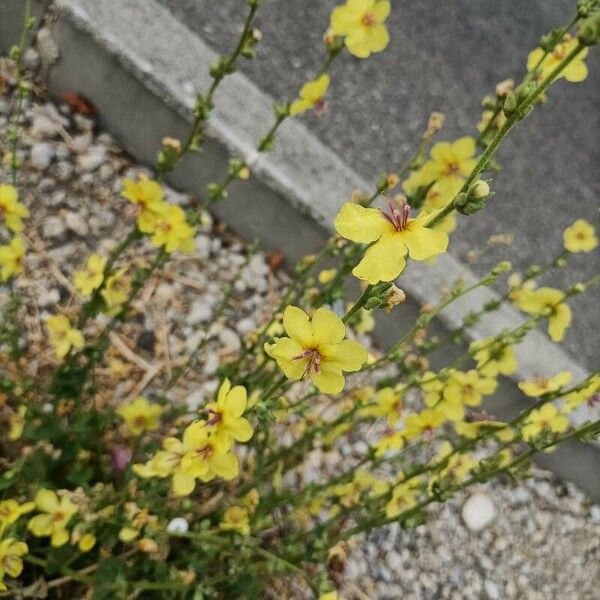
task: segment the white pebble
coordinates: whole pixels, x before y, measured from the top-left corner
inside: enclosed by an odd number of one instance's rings
[[[467,499],[463,505],[461,513],[463,521],[468,529],[472,531],[480,531],[490,524],[494,519],[496,515],[496,510],[490,497],[485,494],[479,492],[473,494]]]

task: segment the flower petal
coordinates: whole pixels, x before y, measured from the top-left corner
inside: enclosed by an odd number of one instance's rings
[[[336,230],[342,237],[358,243],[370,243],[380,238],[384,233],[393,231],[393,226],[383,216],[380,210],[375,208],[367,208],[355,203],[345,203],[337,215],[335,221],[335,226]]]
[[[235,386],[228,394],[224,402],[224,407],[233,417],[240,417],[246,408],[247,398],[246,388],[239,386]]]
[[[381,281],[391,281],[397,278],[406,265],[405,257],[407,249],[402,239],[395,235],[385,235],[373,245],[368,248],[359,264],[353,270],[353,274],[360,279],[364,280],[371,284],[375,284]]]
[[[283,318],[283,326],[287,334],[294,340],[304,348],[310,347],[313,342],[313,328],[310,323],[309,316],[301,308],[294,306],[288,306],[285,310]]]
[[[314,385],[322,392],[328,394],[337,394],[343,390],[345,382],[343,375],[338,371],[330,371],[323,368],[317,372],[311,371],[311,379]]]
[[[343,340],[330,348],[325,358],[327,368],[335,367],[333,368],[352,372],[360,369],[363,364],[367,361],[368,354],[365,348],[358,342],[354,340]]]
[[[345,337],[346,329],[344,324],[338,316],[330,310],[324,308],[320,308],[316,310],[312,320],[314,341],[320,346],[325,346],[339,342]]]
[[[403,241],[408,249],[411,258],[418,260],[424,260],[438,254],[445,252],[449,243],[448,235],[444,232],[438,229],[427,228],[414,222],[409,224],[409,227],[401,233]]]

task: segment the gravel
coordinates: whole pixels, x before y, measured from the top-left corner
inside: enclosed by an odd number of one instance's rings
[[[532,479],[516,484],[505,479],[454,498],[444,505],[430,508],[430,521],[411,530],[401,530],[396,523],[352,542],[337,583],[345,600],[354,599],[508,599],[546,600],[552,598],[586,600],[598,599],[597,582],[600,578],[600,506],[592,505],[578,489],[536,469]],[[122,398],[143,390],[150,398],[198,342],[209,338],[203,356],[184,384],[173,387],[171,397],[193,410],[210,398],[218,386],[214,374],[220,361],[228,359],[239,347],[241,338],[267,322],[285,274],[271,272],[266,256],[258,251],[243,269],[248,247],[220,224],[208,224],[197,237],[197,250],[191,257],[175,256],[169,269],[152,280],[135,305],[136,319],[117,330],[118,338],[130,352],[113,345],[107,353],[108,364],[128,363],[129,375],[119,388],[108,392]],[[27,324],[32,342],[40,339],[44,317],[60,304],[67,307],[73,294],[67,283],[93,248],[105,252],[124,236],[132,217],[129,206],[117,196],[124,177],[143,172],[110,137],[100,134],[93,119],[74,114],[70,107],[37,100],[25,106],[25,127],[18,151],[24,167],[18,178],[22,197],[32,212],[26,231],[31,243],[25,276],[18,281],[28,311]],[[346,460],[365,451],[365,442],[357,440],[342,448],[318,456],[305,467],[306,480],[318,479],[326,471],[339,470]],[[216,316],[223,286],[234,281],[233,310]],[[28,366],[32,371],[52,362],[47,352],[35,357]],[[195,199],[168,189],[167,194],[186,208]],[[60,160],[38,160],[42,147]],[[150,257],[149,246],[142,246],[135,256]],[[7,167],[0,165],[0,180],[8,180]],[[0,113],[5,112],[6,100],[0,97]],[[69,140],[69,144],[58,141],[57,132]],[[7,123],[0,121],[0,136]],[[160,365],[149,378],[148,371]]]

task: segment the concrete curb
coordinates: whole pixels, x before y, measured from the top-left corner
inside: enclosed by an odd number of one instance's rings
[[[167,134],[182,138],[190,121],[196,90],[205,90],[210,84],[208,68],[218,56],[155,0],[55,0],[61,16],[52,30],[61,57],[49,73],[48,83],[52,92],[77,91],[94,101],[104,125],[139,159],[152,164],[161,139]],[[354,189],[369,190],[373,188],[297,121],[286,121],[279,131],[275,152],[257,156],[253,148],[273,121],[272,101],[241,73],[236,73],[224,80],[216,95],[216,111],[210,121],[210,137],[201,155],[187,158],[173,174],[171,184],[203,197],[208,182],[217,181],[226,173],[229,155],[241,156],[251,165],[253,177],[247,182],[235,182],[229,189],[230,200],[217,204],[213,212],[247,239],[257,238],[268,248],[284,248],[290,261],[315,250],[331,230],[335,213]],[[467,285],[477,280],[470,270],[448,253],[431,266],[412,262],[400,281],[410,300],[399,313],[383,319],[375,332],[381,344],[389,344],[417,312],[420,303],[437,301],[443,289],[461,275]],[[595,447],[575,442],[537,461],[566,479],[574,481],[594,499],[600,499],[600,451]],[[576,381],[586,376],[586,371],[539,331],[533,331],[517,349],[519,368],[516,381],[569,369]],[[450,305],[439,318],[445,328],[458,327],[464,317],[472,308],[499,297],[491,289],[483,288]],[[523,316],[505,302],[499,310],[481,321],[471,332],[474,338],[483,338],[520,324]],[[523,408],[524,399],[513,381],[506,381],[487,408],[502,418],[508,418]],[[572,416],[575,423],[591,418],[589,411],[582,410]],[[8,18],[15,18],[17,0],[8,0]],[[0,8],[0,23],[6,22],[6,5]]]

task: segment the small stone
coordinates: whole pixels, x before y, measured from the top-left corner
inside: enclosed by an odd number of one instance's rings
[[[591,506],[590,511],[591,518],[595,521],[596,521],[600,522],[600,505],[595,504]]]
[[[56,216],[48,216],[44,221],[42,227],[42,236],[47,239],[52,239],[60,237],[66,232],[66,228],[65,224],[61,218]]]
[[[67,228],[72,231],[76,234],[82,237],[89,235],[89,227],[85,219],[78,213],[69,211],[64,213],[64,217]]]
[[[219,334],[219,339],[224,346],[226,351],[232,352],[238,350],[241,344],[239,337],[236,332],[228,328],[224,328]]]
[[[32,166],[36,169],[43,171],[49,167],[55,155],[55,149],[51,144],[45,143],[37,143],[32,148],[30,158]]]
[[[193,302],[190,308],[190,310],[186,319],[187,324],[192,325],[196,325],[200,323],[207,322],[212,317],[213,313],[212,306],[203,299],[200,299]]]
[[[81,155],[77,159],[77,166],[80,171],[86,173],[90,173],[98,169],[107,159],[107,152],[105,148],[101,146],[94,146]]]
[[[471,495],[465,502],[462,508],[461,515],[464,523],[469,530],[474,531],[480,531],[489,525],[494,519],[496,515],[496,510],[490,497],[482,493],[478,492]]]
[[[45,114],[41,113],[35,116],[32,123],[30,131],[32,137],[39,139],[50,139],[56,137],[58,133],[57,123]]]
[[[73,177],[74,169],[72,165],[68,162],[64,161],[59,161],[56,166],[56,176],[59,181],[63,183],[67,182]]]
[[[242,336],[244,336],[248,334],[256,329],[256,325],[254,321],[250,318],[243,318],[237,323],[236,328],[237,332]]]
[[[86,152],[89,148],[92,141],[92,137],[90,133],[85,133],[73,137],[71,146],[73,151],[77,153],[82,153]]]
[[[44,308],[55,305],[60,301],[60,292],[56,289],[45,289],[41,291],[37,298],[37,303],[40,308]]]
[[[217,370],[219,366],[219,360],[217,354],[212,352],[206,354],[202,370],[204,374],[209,375],[213,375]]]

